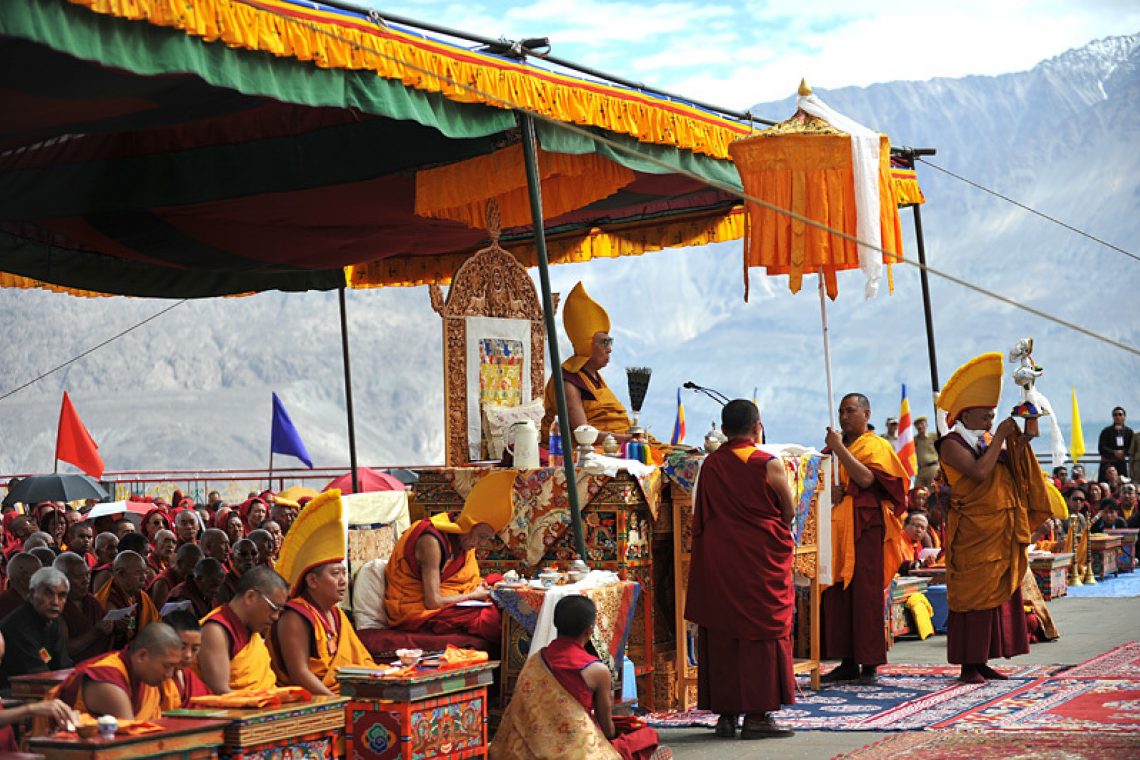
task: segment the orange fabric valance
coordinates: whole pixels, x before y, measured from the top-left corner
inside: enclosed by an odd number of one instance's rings
[[[499,204],[502,228],[528,225],[532,222],[522,144],[517,143],[490,154],[417,172],[416,183],[415,213],[419,216],[455,220],[477,229],[485,228],[488,201],[495,199]],[[576,155],[550,152],[539,149],[538,164],[540,174],[544,218],[553,218],[580,208],[610,195],[634,180],[635,172],[597,154]]]

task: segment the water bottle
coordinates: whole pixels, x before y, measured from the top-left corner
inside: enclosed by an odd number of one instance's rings
[[[558,418],[555,417],[549,430],[549,442],[548,447],[550,467],[560,467],[563,463],[563,453],[561,437]]]

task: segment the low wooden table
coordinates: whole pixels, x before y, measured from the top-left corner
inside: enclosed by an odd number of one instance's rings
[[[906,635],[917,634],[917,630],[907,610],[906,603],[912,594],[925,592],[930,583],[930,578],[909,576],[895,578],[892,588],[890,608],[890,630],[892,638]]]
[[[13,698],[26,702],[37,702],[42,700],[50,690],[61,683],[72,673],[73,669],[69,668],[60,670],[31,674],[13,676],[10,680],[11,693]]]
[[[382,671],[365,672],[354,669],[338,675],[342,695],[348,698],[343,724],[346,740],[346,757],[350,760],[405,760],[433,758],[459,759],[485,756],[487,751],[487,688],[493,681],[493,670],[499,666],[499,661],[489,661],[450,670],[419,668],[410,678],[382,677]]]
[[[1118,571],[1117,564],[1117,556],[1123,541],[1122,535],[1092,534],[1089,538],[1089,542],[1092,568],[1095,576],[1100,581],[1110,575],[1117,575]]]
[[[217,758],[228,720],[163,718],[155,722],[163,726],[163,731],[137,736],[118,736],[114,739],[67,737],[58,736],[32,737],[28,740],[29,750],[49,760],[205,760]]]
[[[341,754],[340,746],[343,741],[345,707],[349,701],[343,697],[316,696],[312,701],[262,709],[218,709],[214,708],[179,710],[171,711],[168,715],[206,717],[228,721],[218,754],[224,760],[281,760],[286,757],[295,760],[332,760]]]
[[[1119,573],[1131,573],[1137,566],[1137,557],[1136,552],[1138,535],[1140,535],[1140,529],[1134,528],[1125,528],[1121,529],[1106,529],[1105,534],[1121,536],[1122,542],[1117,554],[1116,564]]]
[[[1055,553],[1044,555],[1030,556],[1030,567],[1042,596],[1046,601],[1062,597],[1067,595],[1068,574],[1074,555],[1070,553]]]

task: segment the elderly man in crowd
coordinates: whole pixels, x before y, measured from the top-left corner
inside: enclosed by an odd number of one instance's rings
[[[92,591],[98,591],[111,575],[112,564],[118,553],[119,538],[111,532],[103,532],[96,535],[94,544],[95,550],[96,564],[92,569]]]
[[[142,556],[132,551],[125,551],[118,555],[113,564],[113,574],[111,580],[95,593],[96,598],[107,612],[118,609],[134,608],[126,617],[116,622],[113,630],[111,643],[113,648],[120,649],[133,639],[137,633],[151,623],[159,620],[158,612],[151,599],[144,589],[145,581],[145,561]]]
[[[8,589],[0,594],[0,620],[20,607],[28,597],[30,592],[30,582],[32,575],[43,565],[34,555],[21,551],[10,559],[7,566],[7,571],[9,580]]]
[[[69,592],[69,582],[64,574],[53,567],[38,569],[31,577],[29,597],[23,605],[0,622],[0,631],[6,643],[7,649],[4,659],[0,663],[0,689],[9,689],[11,676],[63,669],[71,666],[72,660],[68,654],[60,620]]]
[[[259,552],[257,545],[251,539],[243,538],[233,543],[231,550],[231,559],[228,573],[221,588],[217,593],[217,600],[222,603],[227,602],[235,596],[237,587],[241,577],[252,568],[258,564]]]
[[[103,607],[89,589],[90,571],[82,557],[72,552],[65,552],[54,561],[53,566],[67,576],[69,583],[69,595],[62,614],[62,618],[69,656],[76,662],[81,662],[109,650],[113,623],[104,620],[105,614]]]
[[[179,545],[197,542],[201,527],[199,519],[194,510],[182,510],[175,515],[174,525],[174,529],[177,541]]]
[[[154,534],[152,547],[147,559],[149,577],[148,582],[167,570],[172,564],[177,547],[177,542],[175,534],[171,530],[161,529]]]

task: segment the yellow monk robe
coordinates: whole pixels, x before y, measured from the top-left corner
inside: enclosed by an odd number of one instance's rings
[[[627,434],[632,424],[625,408],[599,374],[592,377],[582,367],[583,361],[578,357],[573,357],[562,364],[564,380],[578,388],[582,398],[582,404],[588,424],[605,433]],[[542,423],[543,438],[549,434],[550,427],[557,414],[557,406],[553,384],[553,377],[547,382],[544,396],[545,414]]]
[[[269,650],[260,634],[251,632],[227,604],[215,609],[201,620],[202,627],[208,624],[220,624],[226,631],[230,643],[229,654],[231,659],[229,686],[232,691],[240,691],[248,689],[271,689],[277,686],[277,678],[273,669]],[[196,662],[195,666],[197,674],[201,675]]]
[[[853,483],[838,457],[833,457],[838,466],[839,481],[844,487],[845,495],[841,502],[832,508],[833,583],[848,586],[853,578],[855,569],[855,505],[852,490]],[[890,443],[868,430],[847,447],[853,456],[870,469],[889,477],[899,479],[904,490],[909,477]],[[902,561],[900,543],[902,525],[894,510],[901,501],[893,499],[880,499],[884,529],[883,546],[883,588],[888,587]]]
[[[83,699],[83,685],[91,681],[111,684],[123,690],[130,698],[135,720],[152,721],[161,717],[162,710],[178,705],[180,700],[177,686],[172,679],[167,679],[158,687],[132,682],[127,665],[127,652],[117,651],[97,656],[79,664],[67,678],[48,693],[46,699],[59,699],[72,706],[79,712],[88,712]],[[51,728],[46,731],[35,735],[45,735]]]
[[[1033,533],[1051,514],[1051,505],[1040,468],[1030,446],[1030,440],[1017,429],[1005,441],[1007,463],[998,462],[984,482],[977,482],[963,475],[943,460],[942,465],[951,489],[951,506],[947,521],[946,559],[948,603],[951,611],[962,612],[989,610],[1005,604],[1020,587],[1028,566],[1027,549]],[[956,433],[943,439],[943,445],[961,445],[971,449]]]
[[[334,606],[333,611],[337,618],[337,629],[334,633],[327,630],[324,617],[310,602],[302,597],[295,597],[287,602],[287,608],[299,614],[309,623],[313,638],[309,653],[309,670],[328,688],[336,694],[340,694],[340,686],[336,676],[341,666],[376,667],[376,663],[358,637],[346,615],[339,606]],[[285,665],[275,641],[270,650],[278,683],[283,686],[295,685],[289,682]]]
[[[127,633],[123,634],[119,633],[117,629],[112,634],[111,646],[115,649],[120,649],[124,647],[134,638],[135,634],[151,623],[160,621],[159,612],[148,593],[140,590],[136,600],[129,600],[119,587],[112,576],[94,595],[104,610],[121,609],[133,604],[137,605],[129,620]]]
[[[451,544],[447,537],[435,527],[432,520],[422,520],[403,534],[396,544],[386,570],[386,590],[384,604],[390,627],[406,630],[416,630],[430,617],[449,607],[431,610],[425,608],[422,579],[415,556],[415,544],[424,534],[434,534],[441,543],[445,557],[445,563],[440,573],[440,596],[460,595],[474,591],[482,582],[474,549],[452,555],[448,548]],[[450,521],[446,512],[435,517]]]

